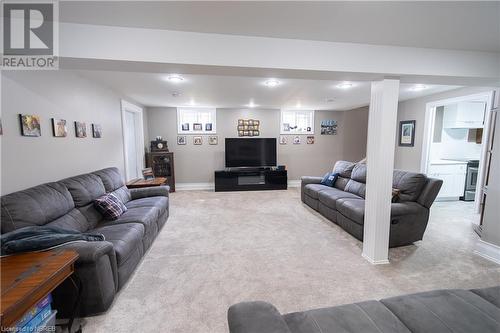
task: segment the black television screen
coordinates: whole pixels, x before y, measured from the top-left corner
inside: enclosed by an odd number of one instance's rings
[[[276,138],[225,138],[225,159],[226,167],[255,167],[276,166],[277,162],[277,149]]]

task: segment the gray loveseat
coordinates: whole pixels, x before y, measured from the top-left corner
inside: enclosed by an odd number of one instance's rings
[[[421,333],[442,332],[471,333],[475,332],[488,333],[500,333],[500,286],[488,288],[469,290],[439,290],[389,298],[378,301],[373,300],[358,303],[291,313],[283,315],[271,304],[264,302],[246,302],[235,304],[228,309],[228,317],[229,329],[231,333],[362,333],[370,332],[383,333]]]
[[[306,204],[324,216],[338,225],[359,240],[363,240],[364,213],[365,203],[366,164],[338,161],[335,165],[333,171],[340,174],[333,187],[326,186],[320,184],[322,177],[301,177],[301,200]],[[396,201],[391,204],[390,247],[404,246],[422,239],[429,217],[429,210],[437,195],[442,185],[442,180],[429,178],[422,174],[398,170],[394,170],[393,183],[393,188],[400,191]]]
[[[67,244],[61,248],[73,249],[80,254],[75,266],[76,275],[82,283],[81,298],[77,313],[81,317],[102,313],[110,307],[117,292],[123,287],[169,217],[169,187],[165,186],[129,190],[125,185],[122,177],[116,168],[108,168],[102,170],[65,179],[57,182],[49,183],[6,195],[1,198],[1,234],[27,226],[53,226],[81,232],[96,232],[104,235],[106,240],[101,242],[80,242]],[[115,221],[106,221],[93,205],[93,200],[108,192],[116,194],[125,204],[128,210]],[[70,317],[77,291],[68,279],[53,293],[54,303],[61,317]]]

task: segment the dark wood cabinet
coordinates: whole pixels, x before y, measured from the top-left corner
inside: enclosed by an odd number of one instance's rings
[[[164,177],[168,180],[166,182],[170,187],[170,191],[175,193],[175,178],[174,161],[174,157],[172,152],[151,152],[146,154],[146,159],[147,167],[152,168],[153,173],[155,177]]]

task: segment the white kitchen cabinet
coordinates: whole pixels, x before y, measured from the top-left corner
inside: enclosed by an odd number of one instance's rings
[[[462,102],[457,104],[447,105],[444,107],[443,120],[443,128],[484,128],[484,119],[486,103],[482,102]]]
[[[429,177],[443,180],[443,184],[437,198],[439,200],[457,200],[464,195],[464,191],[466,178],[466,173],[467,163],[461,163],[454,164],[446,163],[432,163],[432,161],[428,169],[428,175]]]

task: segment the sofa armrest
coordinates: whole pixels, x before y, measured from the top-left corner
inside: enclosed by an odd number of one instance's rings
[[[131,199],[133,200],[141,198],[157,196],[163,196],[168,197],[169,195],[170,187],[168,186],[152,186],[154,187],[150,187],[138,188],[130,189]]]
[[[61,249],[73,250],[77,252],[79,256],[77,260],[77,264],[87,264],[97,262],[98,258],[104,255],[111,255],[114,257],[115,253],[114,252],[113,246],[110,242],[104,241],[89,242],[85,241],[78,241],[74,242],[68,243],[58,247]]]
[[[399,217],[407,215],[415,215],[424,214],[426,213],[428,209],[415,202],[407,201],[409,202],[405,202],[391,203],[391,218],[395,217]]]
[[[243,302],[231,306],[228,311],[228,321],[230,333],[291,333],[285,321],[277,309],[272,305],[265,302],[258,301],[256,302]]]
[[[323,178],[324,177],[306,176],[302,176],[301,179],[301,199],[303,203],[305,199],[304,188],[304,187],[309,184],[320,184]]]
[[[420,195],[417,200],[418,203],[427,208],[431,207],[439,192],[442,186],[443,182],[441,179],[428,178],[427,182],[424,187]]]

